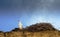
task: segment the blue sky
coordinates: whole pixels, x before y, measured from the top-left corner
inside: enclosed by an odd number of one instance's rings
[[[20,20],[23,24],[24,27],[37,23],[44,22],[48,22],[52,24],[56,29],[60,30],[60,0],[0,0],[0,31],[9,31],[15,28],[18,28],[18,20]]]

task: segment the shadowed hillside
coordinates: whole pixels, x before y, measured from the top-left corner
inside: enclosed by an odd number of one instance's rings
[[[49,30],[47,31],[56,30],[50,23],[38,23],[36,24],[35,24],[25,28],[25,29],[29,31],[34,31],[32,32],[37,31],[45,31]]]
[[[38,23],[33,25],[32,25],[22,29],[22,30],[18,28],[16,28],[9,32],[0,32],[0,37],[60,37],[60,31],[56,30],[50,23]]]

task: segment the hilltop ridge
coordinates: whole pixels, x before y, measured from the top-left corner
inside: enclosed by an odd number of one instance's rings
[[[47,23],[38,23],[36,24],[35,24],[25,28],[26,30],[31,31],[41,31],[52,30],[57,30],[51,25],[53,24]]]
[[[12,31],[28,31],[35,32],[38,31],[36,32],[41,31],[45,31],[49,30],[47,31],[56,30],[52,25],[53,24],[47,23],[37,23],[35,24],[34,24],[22,29],[22,30],[18,28],[13,29]]]

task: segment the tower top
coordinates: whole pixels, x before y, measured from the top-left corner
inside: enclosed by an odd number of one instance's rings
[[[19,29],[23,29],[23,25],[22,25],[21,21],[18,21],[18,25]]]

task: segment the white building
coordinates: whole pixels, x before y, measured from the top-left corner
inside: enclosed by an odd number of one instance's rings
[[[23,26],[20,20],[18,23],[18,25],[19,29],[23,29]]]

